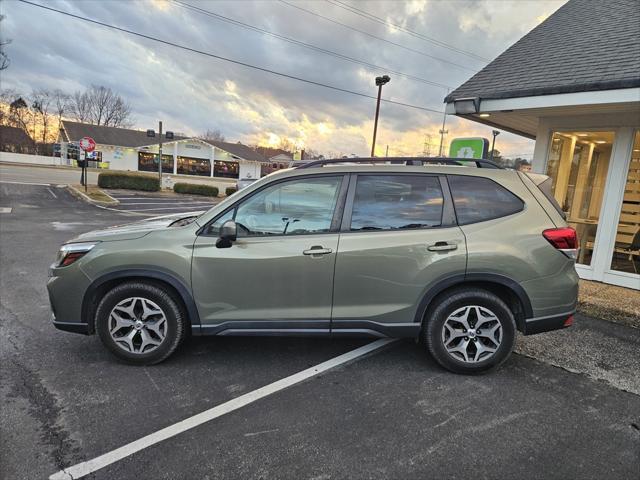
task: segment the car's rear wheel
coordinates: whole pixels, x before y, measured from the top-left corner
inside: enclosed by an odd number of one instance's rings
[[[128,282],[117,286],[105,294],[97,308],[96,317],[96,329],[103,344],[114,354],[121,359],[134,364],[149,365],[161,362],[173,353],[185,336],[185,315],[179,303],[168,290],[159,285],[141,282]]]
[[[516,327],[513,314],[507,305],[497,296],[487,291],[477,288],[461,288],[440,296],[428,311],[423,328],[423,336],[429,352],[441,366],[456,373],[471,374],[483,372],[496,367],[505,361],[511,353],[515,341]]]

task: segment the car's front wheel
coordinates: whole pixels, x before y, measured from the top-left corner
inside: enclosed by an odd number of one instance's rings
[[[499,365],[507,359],[511,352],[515,341],[516,327],[513,314],[507,305],[497,296],[487,291],[476,288],[460,288],[440,297],[429,310],[423,329],[424,340],[430,353],[441,366],[456,373],[470,374],[483,372]]]
[[[149,365],[161,362],[173,353],[185,336],[185,315],[180,305],[170,292],[159,285],[142,282],[128,282],[117,286],[106,293],[100,302],[96,312],[96,330],[103,344],[119,358],[128,362],[141,365]]]

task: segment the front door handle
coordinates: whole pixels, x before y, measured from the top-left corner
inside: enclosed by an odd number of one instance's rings
[[[312,247],[308,249],[303,251],[303,254],[306,255],[316,256],[317,255],[324,255],[329,254],[333,252],[333,250],[329,248],[325,248],[321,246],[312,246]]]
[[[445,251],[449,251],[456,250],[457,248],[457,244],[445,242],[443,241],[439,241],[434,244],[430,245],[427,247],[429,251],[436,251],[440,252]]]

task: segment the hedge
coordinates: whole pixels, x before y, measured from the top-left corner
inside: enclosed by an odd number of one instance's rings
[[[225,195],[229,196],[236,192],[237,190],[237,188],[233,187],[227,187],[225,190]]]
[[[98,186],[102,188],[116,188],[147,191],[160,191],[160,184],[158,176],[154,175],[131,172],[101,172],[98,176]]]
[[[214,186],[202,184],[179,183],[175,183],[173,187],[174,192],[177,193],[190,194],[217,197],[219,192],[218,188]]]

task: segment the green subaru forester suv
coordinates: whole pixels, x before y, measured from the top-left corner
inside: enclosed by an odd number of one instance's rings
[[[268,175],[203,213],[166,216],[83,234],[63,245],[50,271],[48,289],[56,328],[84,334],[98,334],[105,346],[121,359],[143,365],[158,363],[173,353],[187,335],[295,335],[397,337],[420,338],[435,360],[445,368],[458,373],[477,373],[501,364],[511,353],[517,329],[526,335],[571,326],[577,301],[578,279],[574,266],[578,239],[551,194],[549,177],[497,168],[492,162],[457,159],[377,159],[320,160]]]

